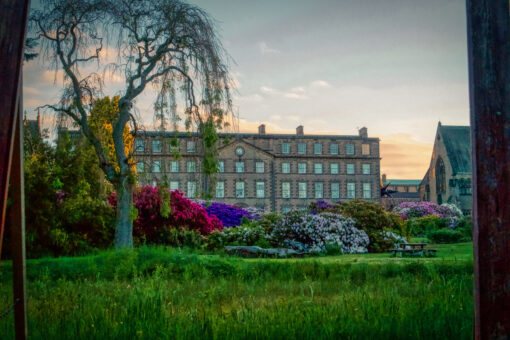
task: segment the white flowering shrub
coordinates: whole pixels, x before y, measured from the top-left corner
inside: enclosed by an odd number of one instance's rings
[[[276,225],[268,236],[269,240],[276,246],[285,247],[301,251],[324,252],[328,246],[335,246],[339,248],[343,254],[363,253],[367,252],[367,247],[369,243],[369,238],[365,232],[356,228],[354,220],[345,217],[339,214],[329,213],[321,213],[314,215],[302,212],[292,212],[285,215],[281,221]]]
[[[396,243],[408,243],[405,237],[398,235],[390,231],[381,231],[380,234],[380,239],[383,241],[391,243],[393,245]]]

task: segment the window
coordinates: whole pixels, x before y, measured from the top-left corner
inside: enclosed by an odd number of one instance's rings
[[[371,197],[371,183],[363,183],[363,198],[366,199],[370,199]]]
[[[306,154],[306,148],[307,150],[306,145],[307,147],[306,143],[298,143],[298,154]]]
[[[349,175],[355,174],[355,168],[354,164],[346,164],[346,173]]]
[[[161,161],[153,161],[152,166],[152,172],[157,173],[161,172]]]
[[[263,182],[256,182],[256,197],[259,198],[264,198],[265,196],[265,183]]]
[[[245,196],[245,183],[242,181],[238,181],[240,182],[236,182],[236,198],[244,198]]]
[[[191,173],[196,172],[196,162],[194,161],[188,161],[187,164],[187,172]]]
[[[322,154],[322,144],[320,143],[314,143],[314,154]]]
[[[216,184],[216,198],[224,198],[224,182],[222,181],[218,181]]]
[[[157,140],[153,140],[152,143],[152,150],[154,153],[158,153],[162,152],[162,150],[161,141]]]
[[[298,197],[301,198],[307,198],[307,183],[305,182],[299,182],[298,185]]]
[[[370,164],[363,164],[362,167],[362,173],[365,175],[370,175],[371,171],[371,169]]]
[[[290,173],[290,163],[286,162],[285,162],[283,163],[282,164],[282,173],[286,174]]]
[[[355,183],[347,183],[347,198],[355,198]]]
[[[236,173],[244,173],[244,162],[242,161],[238,162],[236,162],[235,165]]]
[[[332,144],[330,144],[330,154],[337,155],[338,153],[339,147],[338,149],[338,144],[334,143]]]
[[[141,140],[137,139],[135,143],[135,150],[138,152],[144,152],[145,146],[145,144],[143,140]]]
[[[339,172],[339,164],[337,163],[334,163],[330,164],[330,170],[331,174],[338,174]]]
[[[290,198],[290,182],[282,182],[282,198]]]
[[[258,173],[264,173],[265,169],[264,168],[264,162],[262,161],[260,161],[255,163],[255,172]]]
[[[136,164],[136,169],[137,173],[143,173],[144,171],[144,165],[146,165],[142,162]]]
[[[339,199],[340,197],[339,183],[338,182],[335,182],[331,183],[331,198],[334,199]]]
[[[196,146],[195,141],[187,141],[186,145],[186,149],[188,153],[194,153],[196,150]]]
[[[362,144],[362,155],[370,155],[370,144]]]
[[[301,174],[306,174],[307,170],[307,164],[305,163],[298,163],[298,173]]]
[[[354,155],[355,151],[354,144],[349,143],[347,144],[346,145],[346,154],[349,155]]]
[[[171,161],[170,164],[170,172],[174,173],[179,172],[179,162],[177,161]]]
[[[176,139],[172,139],[170,142],[170,152],[174,153],[178,153],[179,151],[179,141]]]
[[[195,198],[196,196],[196,182],[194,181],[191,181],[187,182],[187,197],[190,198]]]
[[[315,183],[314,184],[315,194],[315,198],[318,199],[324,198],[323,197],[323,183],[321,182],[317,182]]]
[[[224,161],[219,161],[217,166],[218,170],[219,173],[223,173],[224,171]]]
[[[291,211],[291,207],[289,206],[282,206],[282,213],[287,213]]]
[[[170,191],[174,191],[179,189],[179,182],[177,181],[170,181]]]
[[[290,143],[284,142],[282,144],[282,153],[285,154],[289,154],[290,152]]]
[[[314,173],[317,174],[322,174],[323,172],[323,167],[322,163],[315,163],[314,166]]]

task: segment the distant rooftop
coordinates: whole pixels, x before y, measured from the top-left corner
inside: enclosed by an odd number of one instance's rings
[[[454,126],[442,125],[439,122],[438,129],[443,140],[452,168],[454,174],[460,173],[471,174],[471,151],[470,126]]]
[[[382,185],[388,185],[386,184],[391,183],[391,185],[395,185],[414,186],[419,186],[422,180],[416,179],[388,179],[382,183],[384,184]]]

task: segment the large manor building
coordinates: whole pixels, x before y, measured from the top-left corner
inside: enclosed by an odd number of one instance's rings
[[[332,202],[357,198],[380,202],[380,167],[379,138],[368,137],[366,128],[359,129],[359,135],[305,135],[302,126],[297,127],[296,134],[266,134],[265,125],[260,125],[258,133],[241,133],[221,134],[218,144],[219,164],[213,195],[213,200],[241,206],[253,206],[266,210],[283,212],[295,209],[304,209],[310,202],[320,199]],[[152,131],[138,133],[135,143],[135,158],[140,185],[167,182],[171,190],[178,189],[191,198],[197,197],[206,187],[205,177],[200,170],[202,165],[203,153],[200,140],[196,134]]]

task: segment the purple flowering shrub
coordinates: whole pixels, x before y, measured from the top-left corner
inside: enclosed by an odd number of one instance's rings
[[[401,215],[404,220],[411,218],[416,218],[428,216],[433,215],[437,216],[441,218],[454,218],[459,219],[462,215],[460,209],[453,204],[447,204],[439,205],[432,202],[422,201],[420,202],[402,202],[399,206],[395,207],[393,211]]]
[[[229,227],[238,226],[242,224],[243,216],[251,220],[255,218],[248,211],[244,209],[239,207],[217,202],[212,202],[210,205],[205,207],[208,215],[210,216],[214,215],[222,222],[224,227]]]
[[[280,223],[276,224],[268,237],[274,246],[289,248],[300,251],[325,252],[327,248],[332,245],[338,247],[343,254],[362,253],[367,252],[367,247],[369,243],[369,238],[365,232],[356,228],[354,220],[341,215],[327,212],[315,214],[310,214],[302,212],[292,212],[284,215]]]
[[[339,205],[341,205],[341,201],[336,202],[335,204],[331,204],[324,200],[320,199],[309,204],[308,209],[309,210],[311,214],[317,214],[323,212],[337,212]]]

